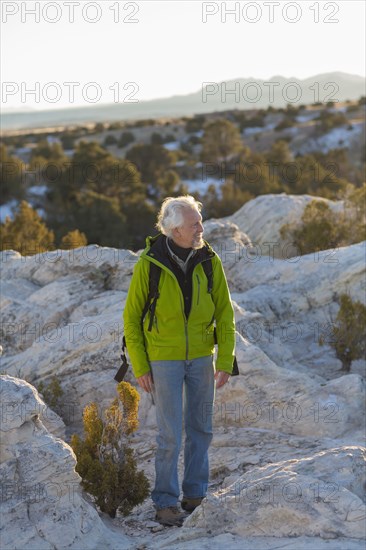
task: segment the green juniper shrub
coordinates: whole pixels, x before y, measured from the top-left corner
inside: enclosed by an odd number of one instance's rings
[[[76,470],[82,478],[82,484],[85,490],[95,497],[95,501],[102,512],[106,512],[113,518],[118,510],[126,517],[134,507],[143,502],[149,493],[149,483],[143,471],[137,471],[137,464],[133,449],[129,445],[129,436],[138,428],[138,405],[140,397],[136,389],[130,384],[126,382],[120,382],[117,387],[118,396],[105,412],[104,419],[100,416],[96,402],[86,406],[83,413],[84,439],[74,434],[71,440],[71,445],[77,457],[77,463]]]
[[[352,361],[359,359],[365,358],[366,350],[366,341],[364,337],[366,326],[366,306],[358,301],[353,301],[348,294],[340,294],[340,307],[334,324],[332,325],[331,336],[329,340],[329,345],[334,348],[337,357],[342,363],[342,371],[350,372]],[[319,342],[320,346],[324,344],[324,339],[320,338]]]

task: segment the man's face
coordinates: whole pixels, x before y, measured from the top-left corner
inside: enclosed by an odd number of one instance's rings
[[[202,220],[202,216],[197,210],[189,208],[185,208],[182,210],[183,220],[183,224],[181,227],[173,229],[173,239],[177,245],[186,248],[192,248],[197,249],[201,248],[204,244],[202,237],[203,231]]]

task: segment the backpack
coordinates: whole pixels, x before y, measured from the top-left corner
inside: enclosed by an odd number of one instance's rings
[[[152,330],[153,323],[157,301],[160,294],[158,288],[161,273],[162,269],[156,263],[150,262],[149,279],[149,290],[147,300],[141,316],[141,325],[146,315],[150,310],[150,319],[148,328],[148,332]],[[122,345],[121,356],[122,364],[114,378],[118,382],[122,381],[128,369],[128,363],[125,351],[127,350],[125,336],[122,337]],[[202,266],[206,275],[208,283],[207,292],[212,293],[213,279],[212,261],[210,259],[202,262]],[[239,373],[236,357],[234,356],[232,376],[238,375]],[[217,336],[216,327],[214,327],[214,343],[217,344]]]

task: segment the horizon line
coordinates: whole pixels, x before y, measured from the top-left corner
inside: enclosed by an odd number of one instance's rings
[[[89,108],[95,106],[110,106],[115,104],[110,101],[106,103],[92,103],[86,104],[84,103],[60,107],[50,108],[41,108],[21,106],[21,105],[5,107],[0,103],[1,115],[9,115],[30,113],[53,112],[85,108]],[[321,76],[338,73],[348,76],[362,78],[366,80],[366,75],[351,73],[339,70],[337,70],[314,74],[301,78],[294,76],[287,77],[280,74],[276,74],[268,78],[248,77],[229,78],[225,80],[218,81],[218,85],[224,82],[231,82],[241,80],[248,80],[271,81],[274,77],[283,78],[288,80],[293,79],[298,81],[302,81]],[[159,96],[151,98],[142,99],[137,102],[139,104],[153,101],[166,100],[174,98],[179,98],[194,94],[201,90],[196,90],[181,94],[177,93],[167,96]]]

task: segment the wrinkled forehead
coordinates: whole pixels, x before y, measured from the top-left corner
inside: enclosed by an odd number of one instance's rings
[[[195,209],[189,208],[183,208],[182,210],[183,220],[183,224],[186,225],[195,224],[196,222],[200,222],[202,219],[200,212]]]

